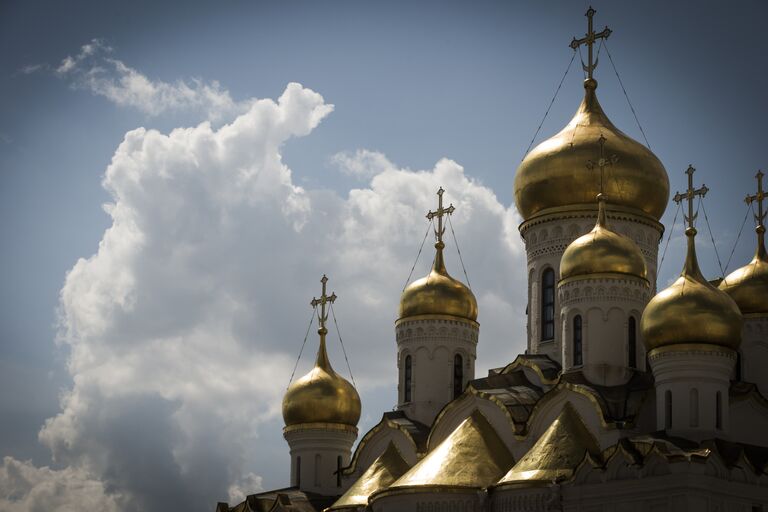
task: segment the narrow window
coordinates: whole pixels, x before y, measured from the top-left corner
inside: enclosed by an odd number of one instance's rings
[[[742,380],[742,356],[741,351],[737,352],[737,358],[735,368],[735,380],[740,381]]]
[[[636,328],[636,321],[634,317],[630,315],[628,322],[628,368],[637,368],[636,355],[637,351]]]
[[[541,340],[545,341],[554,339],[555,329],[554,325],[555,287],[555,278],[553,269],[549,268],[542,273],[542,296],[541,301],[542,331]]]
[[[457,398],[463,391],[463,359],[460,354],[456,354],[454,358],[453,381],[453,399]]]
[[[691,427],[699,427],[699,408],[698,391],[695,387],[690,390],[690,414],[689,423]]]
[[[582,318],[580,315],[576,315],[573,320],[573,366],[579,366],[583,364],[582,347]]]
[[[301,487],[301,457],[297,455],[296,464],[296,474],[295,478],[296,484],[297,487]]]
[[[338,456],[337,457],[337,473],[336,471],[337,479],[337,487],[341,487],[341,478],[342,460],[342,456],[340,455]]]
[[[412,398],[411,390],[412,382],[412,362],[411,357],[409,354],[405,359],[404,384],[404,402],[410,402]]]
[[[665,391],[665,429],[672,429],[672,395],[670,390]]]
[[[720,390],[716,394],[716,429],[721,430],[722,428],[722,396]]]
[[[320,485],[320,473],[321,459],[321,455],[316,453],[315,457],[314,474],[314,485],[317,487],[321,486]]]

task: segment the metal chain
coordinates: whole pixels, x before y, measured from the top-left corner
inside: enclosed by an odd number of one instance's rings
[[[750,210],[754,211],[754,207],[752,204],[748,204],[743,222],[739,231],[733,247],[725,266],[726,272],[728,268],[736,248],[746,222],[749,215]]]
[[[642,135],[648,148],[651,149],[651,146],[648,140],[644,130],[641,124],[634,108],[629,98],[620,76],[615,65],[606,42],[605,43],[605,48],[614,71],[627,101]]]
[[[717,248],[708,218],[706,210],[704,204],[703,198],[701,195],[699,198],[699,205],[703,212],[710,236],[713,245],[717,260],[719,266],[722,273],[721,275],[724,279],[725,273]]]
[[[357,388],[352,372],[351,368],[343,342],[342,338],[335,315],[333,303],[330,304],[330,309],[336,330],[342,349],[343,353],[353,385]]]
[[[679,213],[680,213],[682,204],[678,202],[678,207],[676,211],[672,225],[669,232],[667,242],[665,246],[663,251],[662,256],[658,269],[657,274],[660,274],[667,250],[669,246]]]
[[[302,354],[306,344],[311,327],[314,321],[315,316],[316,306],[314,306],[312,311],[309,324],[298,356],[289,381],[288,386],[289,387],[294,377]]]
[[[419,259],[421,253],[423,249],[424,244],[430,231],[430,229],[433,225],[433,221],[431,219],[429,223],[417,255],[413,265],[402,289],[403,292],[410,281],[416,265]]]
[[[459,246],[452,224],[450,214],[448,217],[448,223],[456,246],[460,261],[469,289],[471,290],[471,285],[467,273],[462,257]]]
[[[528,153],[533,145],[542,127],[559,92],[575,58],[576,52],[574,51],[570,61],[562,78],[546,110],[544,115],[533,136],[521,160],[522,161]]]

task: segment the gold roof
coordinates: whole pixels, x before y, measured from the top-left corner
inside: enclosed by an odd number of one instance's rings
[[[317,331],[320,335],[320,343],[314,368],[308,373],[290,385],[283,399],[282,412],[286,427],[295,425],[311,423],[332,423],[356,426],[359,420],[361,411],[361,402],[357,391],[349,382],[334,371],[327,356],[325,338],[327,331],[324,326]]]
[[[649,351],[658,347],[681,344],[711,344],[737,349],[741,340],[742,316],[734,300],[726,293],[716,288],[703,277],[698,264],[695,249],[695,228],[690,227],[686,229],[687,243],[687,254],[683,270],[679,278],[669,287],[653,297],[644,310],[641,321],[641,328],[646,346]]]
[[[600,450],[597,442],[594,437],[589,431],[571,404],[567,401],[560,414],[533,446],[507,474],[499,481],[497,485],[555,481],[570,477],[578,464],[584,459],[586,453],[599,460]]]
[[[718,287],[729,294],[734,300],[743,314],[768,314],[768,258],[763,239],[763,233],[760,233],[757,250],[754,257],[750,263],[736,270],[727,276]]]
[[[479,411],[475,410],[443,441],[388,488],[393,491],[404,488],[445,486],[471,488],[484,488],[494,483],[514,462],[513,457],[494,429]]]
[[[657,157],[646,147],[630,138],[614,126],[602,110],[595,93],[597,83],[593,78],[584,81],[585,97],[574,117],[563,130],[551,138],[541,143],[528,154],[518,168],[514,180],[515,201],[519,212],[526,220],[550,208],[572,206],[592,206],[594,198],[600,191],[600,174],[586,168],[585,163],[600,150],[598,139],[601,135],[607,138],[605,150],[617,158],[605,178],[604,191],[613,204],[646,214],[657,220],[661,218],[669,199],[669,180],[665,169]]]
[[[451,277],[446,270],[443,254],[444,242],[438,241],[435,245],[436,253],[432,269],[427,276],[417,280],[406,287],[401,296],[399,312],[399,319],[421,315],[450,315],[476,321],[478,312],[477,301],[471,290],[461,282]]]
[[[576,239],[566,248],[561,259],[560,268],[560,279],[603,273],[612,273],[630,275],[647,280],[647,269],[645,259],[636,244],[631,240],[609,229],[606,222],[605,203],[603,194],[598,194],[599,207],[597,222],[592,231]]]
[[[386,449],[352,485],[333,505],[325,510],[336,510],[349,508],[364,507],[368,504],[369,496],[377,491],[388,487],[408,470],[409,466],[391,440]]]

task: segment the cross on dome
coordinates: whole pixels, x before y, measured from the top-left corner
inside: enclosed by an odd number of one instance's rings
[[[426,216],[430,221],[437,216],[438,222],[438,226],[435,230],[435,233],[437,241],[434,246],[442,248],[444,245],[442,238],[445,231],[445,228],[443,224],[443,215],[451,215],[455,210],[455,209],[451,202],[448,208],[443,208],[443,198],[444,190],[441,186],[437,192],[438,198],[438,207],[436,211],[429,211]]]
[[[321,280],[322,286],[322,293],[320,298],[314,298],[309,304],[316,309],[319,304],[320,310],[318,313],[318,318],[320,325],[319,332],[324,335],[327,331],[325,324],[328,318],[328,313],[326,310],[326,304],[333,304],[337,297],[333,291],[329,297],[326,293],[326,286],[328,279],[326,275],[324,274]]]
[[[588,64],[586,65],[582,64],[583,69],[588,73],[588,79],[593,80],[593,72],[598,63],[597,58],[593,59],[593,46],[597,39],[607,39],[612,32],[607,26],[600,33],[595,33],[593,29],[593,17],[596,11],[590,6],[585,15],[588,19],[588,28],[587,32],[583,38],[577,39],[574,37],[569,46],[575,50],[583,44],[586,44],[588,51]]]
[[[603,195],[604,168],[612,165],[619,160],[618,156],[614,154],[606,157],[604,153],[604,146],[607,139],[601,134],[598,140],[599,147],[599,158],[596,163],[592,160],[587,160],[586,165],[587,169],[592,170],[597,166],[600,170],[600,195]]]
[[[696,230],[693,224],[698,214],[694,214],[693,207],[693,202],[696,196],[704,197],[709,190],[704,184],[699,189],[695,189],[693,183],[693,175],[696,170],[691,164],[685,172],[688,176],[688,189],[683,193],[677,192],[673,199],[678,205],[685,199],[688,203],[688,215],[684,215],[685,221],[689,224],[686,230],[686,234],[696,235]]]
[[[755,216],[755,220],[757,221],[758,225],[756,229],[763,232],[765,231],[764,220],[765,222],[766,213],[763,209],[763,200],[768,196],[763,189],[763,181],[764,173],[760,170],[755,176],[758,182],[758,190],[756,194],[752,195],[748,195],[745,199],[745,201],[748,205],[754,202],[758,202],[758,212]]]

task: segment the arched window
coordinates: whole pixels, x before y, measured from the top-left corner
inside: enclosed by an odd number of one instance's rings
[[[541,301],[541,317],[542,315],[541,326],[542,330],[541,335],[541,340],[545,341],[554,339],[555,331],[555,278],[553,269],[549,268],[542,273],[542,284],[541,288],[542,292]]]
[[[453,399],[457,398],[463,391],[463,359],[460,354],[456,354],[454,358],[453,379]]]
[[[630,316],[628,320],[628,368],[637,368],[637,349],[636,326],[636,321],[634,316]]]
[[[665,429],[672,429],[672,395],[670,390],[665,391]]]
[[[297,455],[296,464],[296,474],[295,478],[296,484],[297,487],[301,487],[301,457]]]
[[[721,430],[722,428],[722,395],[720,391],[717,391],[716,396],[716,429]]]
[[[742,380],[742,356],[741,351],[737,352],[737,356],[735,368],[735,380],[740,381]]]
[[[576,315],[573,319],[573,366],[579,366],[583,364],[582,345],[583,338],[582,337],[582,319],[581,315]]]
[[[412,386],[412,359],[409,354],[405,359],[404,382],[404,402],[410,402],[412,398],[411,388]]]
[[[689,425],[692,427],[699,427],[699,400],[698,391],[695,387],[690,390],[690,412]]]
[[[315,455],[314,474],[314,485],[317,487],[321,486],[320,481],[320,473],[321,461],[321,457],[320,453]]]
[[[338,456],[337,457],[337,469],[336,473],[337,477],[337,487],[341,487],[341,477],[342,471],[341,473],[342,465],[342,456],[340,455]]]

